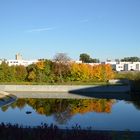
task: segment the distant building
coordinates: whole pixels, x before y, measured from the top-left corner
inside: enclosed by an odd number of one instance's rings
[[[19,53],[18,53],[15,55],[15,59],[18,60],[22,60],[22,55]]]
[[[21,65],[25,66],[25,67],[29,65],[34,64],[40,61],[38,60],[25,60],[23,59],[21,54],[19,53],[15,55],[15,60],[5,60],[6,63],[10,66],[14,66],[19,65],[17,66]],[[0,65],[3,61],[4,60],[0,60]]]
[[[112,66],[112,69],[119,72],[120,71],[140,71],[140,62],[126,62],[116,61],[112,61],[108,59],[107,61],[99,63],[84,63],[92,66],[94,66],[102,64],[108,64]],[[40,61],[44,60],[46,59],[34,60],[25,60],[23,59],[21,54],[19,53],[15,55],[15,60],[12,60],[0,59],[0,65],[3,62],[5,62],[10,66],[22,65],[26,67],[27,66],[33,64],[34,64]],[[75,63],[80,64],[83,62],[81,61],[70,61],[70,63]]]
[[[114,65],[112,65],[112,66],[114,70],[119,71],[124,71],[124,64],[118,63]]]
[[[79,60],[78,60],[73,62],[80,64],[83,62]]]
[[[0,65],[1,65],[3,61],[0,59]]]
[[[39,61],[37,60],[7,60],[6,63],[10,66],[22,65],[26,67],[26,66],[37,63]]]
[[[119,61],[121,62],[109,61],[111,62],[104,62],[104,64],[110,64],[114,70],[119,71],[140,71],[140,62],[123,62]]]

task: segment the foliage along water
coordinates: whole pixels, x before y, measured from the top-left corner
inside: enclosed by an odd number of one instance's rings
[[[61,128],[71,128],[74,126],[80,125],[83,129],[89,128],[95,130],[123,130],[140,131],[140,101],[134,100],[136,101],[127,101],[111,99],[96,99],[98,98],[92,99],[35,99],[29,98],[31,99],[19,99],[11,105],[2,107],[0,111],[0,123],[2,122],[6,123],[19,124],[25,126],[31,126],[31,127],[40,125],[41,123],[54,124]]]

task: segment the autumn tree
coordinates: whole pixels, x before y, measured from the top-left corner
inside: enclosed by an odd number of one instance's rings
[[[55,81],[63,82],[66,78],[70,70],[70,63],[69,65],[70,58],[66,55],[68,54],[62,53],[58,53],[54,56],[53,71],[55,75]]]
[[[44,82],[45,80],[45,76],[46,76],[44,71],[45,67],[45,62],[42,60],[40,61],[35,64],[36,66],[36,73],[35,71],[36,77],[36,82]]]
[[[69,56],[68,57],[66,53],[57,53],[54,57],[54,59],[52,59],[56,62],[61,63],[66,63],[71,60]]]
[[[27,69],[28,75],[27,76],[27,80],[31,81],[35,81],[36,79],[36,65],[34,64],[32,64],[28,66]]]
[[[74,63],[72,64],[71,65],[71,81],[108,81],[108,80],[113,78],[114,77],[114,73],[110,65],[96,65],[92,66],[88,64],[78,64]]]

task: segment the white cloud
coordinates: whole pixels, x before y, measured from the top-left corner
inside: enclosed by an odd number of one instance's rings
[[[28,32],[40,32],[47,31],[54,30],[54,27],[50,27],[46,28],[37,28],[25,31]]]

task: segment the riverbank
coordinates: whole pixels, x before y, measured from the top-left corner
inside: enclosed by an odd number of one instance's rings
[[[3,91],[18,91],[16,92],[21,91],[30,91],[47,92],[65,92],[69,93],[82,92],[86,93],[93,92],[91,93],[95,92],[106,93],[104,92],[109,93],[121,93],[130,92],[130,86],[128,85],[0,85],[0,90]]]
[[[130,93],[130,86],[128,85],[107,85],[109,86],[105,85],[101,86],[102,85],[91,85],[93,86],[87,85],[88,86],[82,85],[0,85],[0,89],[1,91],[5,91],[18,97],[19,98],[86,98],[84,99],[89,98],[95,97],[96,94],[100,93],[100,94],[103,98],[105,94],[107,96],[113,98],[114,98],[115,94],[122,96],[126,96],[126,93]],[[125,97],[128,98],[130,97]]]
[[[123,131],[97,131],[95,130],[93,131],[89,129],[90,130],[82,130],[81,131],[80,126],[74,126],[72,130],[67,130],[69,129],[63,130],[59,129],[57,126],[44,124],[44,125],[36,127],[37,128],[23,128],[23,127],[18,125],[4,124],[0,124],[0,132],[1,140],[13,140],[11,139],[18,140],[28,140],[32,139],[37,140],[47,140],[45,139],[54,140],[72,140],[70,139],[77,140],[81,140],[85,139],[90,140],[121,140],[119,139],[128,140],[136,140],[140,139],[140,134],[139,132]]]
[[[18,98],[16,96],[6,92],[2,91],[0,91],[0,107],[8,105],[14,102],[16,102],[14,101]]]

